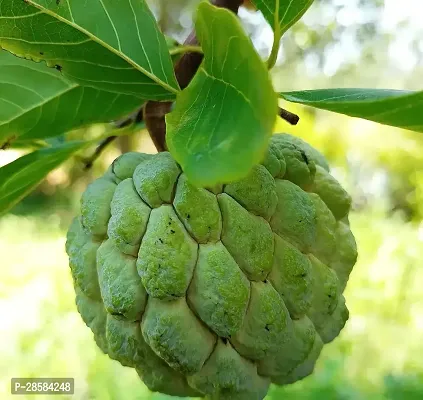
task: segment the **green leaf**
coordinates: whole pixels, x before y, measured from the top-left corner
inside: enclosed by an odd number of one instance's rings
[[[17,140],[10,143],[5,150],[9,149],[27,149],[34,150],[43,148],[50,147],[48,143],[43,140],[37,139],[21,140]]]
[[[122,116],[134,110],[143,103],[138,97],[129,95],[107,92],[89,87],[83,87],[64,78],[58,71],[50,69],[44,64],[35,63],[26,61],[0,50],[0,147],[6,142],[13,141],[18,138],[22,140],[39,139],[56,136],[70,130],[89,124],[113,120]]]
[[[189,86],[178,95],[175,108],[166,118],[167,126],[167,146],[191,181],[199,186],[207,186],[232,181],[247,175],[253,165],[261,161],[271,136],[277,113],[277,99],[266,67],[256,52],[250,40],[244,32],[237,18],[230,12],[204,2],[199,5],[196,20],[196,32],[206,58]]]
[[[339,89],[327,89],[286,92],[280,93],[281,97],[288,101],[303,104],[317,108],[365,119],[379,123],[414,131],[423,132],[423,91],[403,91],[399,90],[338,88]]]
[[[70,142],[59,146],[35,151],[20,158],[0,168],[0,215],[4,213],[16,204],[39,184],[47,175],[51,171],[73,155],[73,154],[87,145],[87,142]]]
[[[162,100],[172,99],[179,90],[165,38],[160,31],[154,18],[144,0],[0,0],[0,47],[20,56],[38,61],[43,60],[51,67],[56,67],[66,76],[79,84],[111,92],[129,94],[145,99]]]
[[[271,25],[276,35],[281,36],[295,23],[300,19],[312,4],[315,0],[251,0],[254,4],[263,14],[268,23]]]

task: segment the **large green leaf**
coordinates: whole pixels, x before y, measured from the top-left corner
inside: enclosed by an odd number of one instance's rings
[[[204,61],[189,86],[178,95],[175,108],[167,117],[167,143],[170,151],[180,164],[191,181],[200,186],[204,186],[231,181],[245,176],[254,164],[260,162],[266,149],[276,117],[277,109],[277,96],[273,89],[268,72],[236,17],[228,10],[217,8],[205,2],[199,5],[196,21],[196,31],[205,55]]]
[[[156,22],[144,0],[0,0],[0,47],[22,57],[46,61],[49,66],[58,68],[63,74],[78,83],[111,92],[130,94],[143,98],[160,100],[172,99],[179,89],[173,70],[172,62],[167,47],[166,40],[159,30]]]
[[[367,89],[339,88],[337,89],[327,89],[286,92],[280,93],[280,96],[287,101],[304,104],[317,108],[331,111],[354,117],[362,118],[383,124],[415,131],[423,132],[423,91],[414,92],[410,91],[375,89]]]
[[[59,146],[35,151],[20,158],[0,168],[0,215],[7,211],[16,204],[31,191],[45,178],[47,174],[89,143],[90,142],[70,142]]]
[[[48,138],[91,123],[106,122],[120,117],[130,112],[140,106],[142,101],[136,96],[107,92],[89,87],[83,87],[76,83],[70,82],[57,71],[49,68],[43,63],[36,63],[27,61],[0,50],[0,146],[6,142],[19,138],[22,140]]]
[[[268,22],[272,27],[276,35],[280,36],[284,34],[293,24],[299,20],[312,4],[315,0],[252,0],[255,6],[261,11]]]

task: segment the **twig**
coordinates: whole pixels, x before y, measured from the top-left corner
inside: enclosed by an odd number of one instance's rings
[[[84,170],[88,170],[92,168],[93,164],[97,158],[99,158],[109,144],[113,142],[114,140],[118,138],[118,136],[108,136],[110,137],[105,138],[97,147],[91,156],[85,159],[84,160]]]
[[[172,103],[168,102],[164,102],[148,101],[144,107],[144,119],[146,127],[155,146],[158,152],[167,151],[165,138],[166,130],[165,115],[171,111]]]
[[[114,126],[119,129],[122,128],[126,127],[135,123],[139,123],[143,121],[143,108],[137,110],[136,111],[120,120],[114,121]]]
[[[17,138],[17,136],[16,135],[12,135],[8,138],[7,138],[5,142],[0,146],[0,150],[6,150],[11,146],[12,142],[14,142]]]
[[[300,117],[297,115],[283,108],[279,107],[279,116],[286,121],[292,125],[297,125],[299,121]]]
[[[91,169],[94,163],[101,155],[109,144],[110,144],[120,136],[118,135],[112,135],[102,140],[95,150],[92,155],[87,158],[83,160],[84,164],[84,170],[88,170]],[[115,128],[122,129],[131,125],[135,123],[143,122],[143,108],[134,112],[128,116],[120,120],[118,120],[113,123]]]
[[[158,151],[163,151],[167,149],[165,140],[166,132],[165,115],[170,112],[172,103],[163,103],[152,101],[148,101],[144,108],[144,120],[150,136]],[[196,73],[203,59],[203,55],[195,52],[184,53],[175,66],[175,75],[181,89],[186,88]],[[227,8],[236,14],[244,0],[214,0],[213,4],[218,7]],[[184,46],[198,46],[198,42],[196,38],[195,31],[193,31],[184,42]]]

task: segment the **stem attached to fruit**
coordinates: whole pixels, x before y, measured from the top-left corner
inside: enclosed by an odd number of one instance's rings
[[[167,149],[165,140],[166,130],[165,115],[170,112],[172,103],[164,102],[148,101],[144,108],[144,119],[151,138],[156,147],[159,152]],[[190,82],[196,73],[203,59],[203,54],[196,52],[188,52],[183,55],[177,63],[175,67],[175,74],[181,89],[184,89]],[[236,14],[244,0],[214,0],[213,4],[218,7],[227,8]],[[193,30],[184,43],[184,46],[198,46],[198,41]]]
[[[143,111],[145,124],[147,129],[154,144],[158,152],[167,151],[165,140],[166,128],[165,120],[164,116],[171,111],[172,102],[164,102],[150,101],[145,104]]]

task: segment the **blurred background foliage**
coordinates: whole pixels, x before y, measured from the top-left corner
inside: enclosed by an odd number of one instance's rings
[[[292,127],[279,120],[274,132],[286,131],[303,138],[322,151],[330,161],[333,173],[349,190],[353,198],[351,222],[359,247],[359,260],[351,276],[346,295],[351,317],[340,337],[325,348],[312,376],[298,383],[282,388],[272,387],[267,399],[344,400],[354,399],[403,400],[423,399],[423,248],[423,135],[290,104],[283,105],[302,117],[298,126]],[[150,393],[139,380],[135,372],[109,359],[96,348],[91,334],[76,312],[73,289],[64,248],[66,229],[77,210],[80,195],[89,181],[100,175],[119,153],[134,149],[146,152],[155,152],[146,132],[137,128],[132,135],[122,136],[111,144],[91,169],[85,171],[83,159],[91,153],[81,155],[50,174],[37,190],[0,220],[0,248],[2,275],[0,285],[0,399],[10,398],[10,377],[65,376],[76,378],[75,399],[124,400],[146,399],[163,400],[166,396]],[[412,0],[317,0],[311,10],[283,39],[277,66],[273,72],[275,87],[282,90],[328,87],[384,87],[418,90],[423,80],[423,30],[419,1]],[[180,43],[192,28],[192,12],[198,0],[150,0],[151,4],[163,30]],[[271,31],[260,14],[243,8],[240,13],[243,23],[263,59],[269,53],[272,40]],[[22,148],[0,152],[0,165],[6,164],[29,150],[21,143]],[[105,125],[69,133],[73,137],[83,136],[100,137],[107,134]]]

